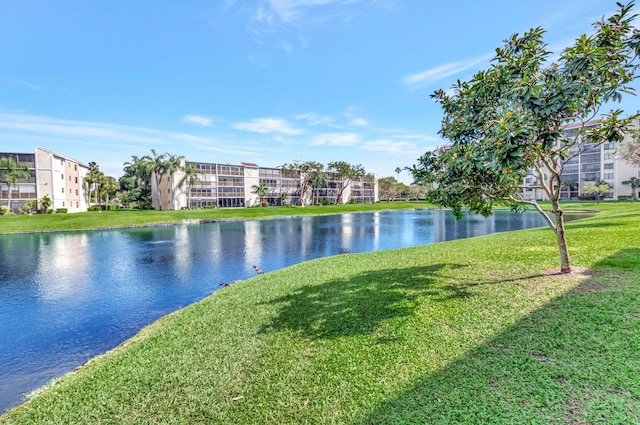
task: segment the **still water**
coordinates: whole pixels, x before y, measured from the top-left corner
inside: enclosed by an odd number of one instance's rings
[[[254,265],[268,272],[318,257],[407,247],[498,232],[544,226],[544,220],[536,213],[518,214],[502,211],[487,219],[473,215],[457,221],[446,211],[413,210],[265,220],[222,222],[121,230],[23,235],[0,235],[0,413],[24,400],[24,394],[81,365],[93,357],[115,347],[158,318],[203,298],[221,288],[220,284],[255,276]]]

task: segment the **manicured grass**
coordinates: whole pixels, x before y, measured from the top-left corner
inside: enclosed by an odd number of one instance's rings
[[[127,343],[66,376],[32,400],[0,417],[0,424],[110,423],[167,424],[211,423],[232,424],[297,424],[301,423],[396,424],[631,424],[640,422],[640,203],[580,204],[575,209],[603,209],[600,215],[566,224],[574,265],[590,269],[590,275],[567,277],[549,273],[559,265],[553,233],[544,228],[491,235],[407,249],[323,258],[240,282],[147,327]]]
[[[177,222],[196,219],[205,220],[255,219],[273,217],[328,214],[334,214],[344,212],[362,212],[389,209],[429,208],[433,205],[423,202],[382,202],[374,204],[354,204],[300,207],[231,208],[166,211],[144,210],[125,210],[63,214],[21,215],[14,215],[0,216],[0,234],[7,233],[34,232],[72,230],[81,230],[150,225]]]

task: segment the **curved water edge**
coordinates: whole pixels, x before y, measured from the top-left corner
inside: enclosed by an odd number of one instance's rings
[[[490,233],[545,226],[544,219],[536,212],[521,214],[498,210],[493,217],[469,216],[457,222],[448,211],[440,210],[396,210],[292,217],[270,217],[278,220],[230,220],[184,225],[170,225],[124,229],[9,235],[0,235],[0,300],[0,412],[23,400],[23,395],[76,368],[92,358],[117,346],[156,319],[195,302],[222,288],[222,284],[255,276],[254,266],[270,271],[312,259],[331,255],[392,249],[420,245]]]

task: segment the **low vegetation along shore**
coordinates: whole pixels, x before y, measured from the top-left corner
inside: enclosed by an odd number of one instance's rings
[[[236,283],[187,308],[164,317],[115,350],[94,360],[45,389],[31,400],[0,417],[2,424],[116,423],[163,424],[175,423],[268,424],[330,423],[353,424],[457,423],[498,424],[640,424],[640,203],[571,204],[575,209],[601,209],[601,214],[567,224],[569,244],[576,273],[570,276],[554,274],[559,262],[553,232],[545,228],[511,232],[399,250],[332,257],[315,260]]]
[[[428,208],[434,206],[428,203],[416,201],[369,204],[354,204],[298,207],[292,206],[287,207],[202,209],[166,211],[144,210],[121,210],[67,214],[12,215],[0,217],[0,234],[5,234],[31,232],[66,231],[142,226],[151,225],[176,223],[186,220],[220,220],[249,219],[309,215],[332,214],[347,212],[365,212],[386,209],[390,210],[416,208]]]

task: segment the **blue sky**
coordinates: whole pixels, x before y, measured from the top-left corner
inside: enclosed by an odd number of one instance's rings
[[[421,154],[443,143],[438,134],[442,113],[428,95],[487,67],[494,51],[509,35],[540,25],[547,30],[546,41],[555,52],[583,33],[590,33],[592,23],[615,10],[615,2],[595,0],[470,1],[386,0],[124,0],[95,1],[77,0],[0,0],[0,151],[32,152],[37,145],[85,162],[96,161],[104,172],[119,178],[125,161],[155,151],[183,155],[190,160],[226,163],[254,162],[262,166],[276,166],[297,160],[344,161],[361,165],[381,177],[395,175],[394,168],[412,165]],[[639,108],[637,98],[629,97],[621,107],[630,112]],[[400,179],[408,183],[411,179],[403,172]]]

